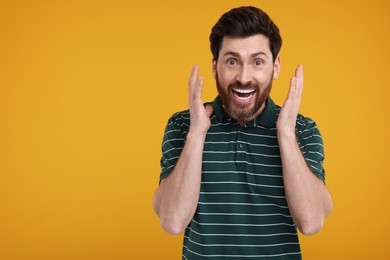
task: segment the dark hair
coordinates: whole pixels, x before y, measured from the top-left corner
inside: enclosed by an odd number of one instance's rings
[[[269,38],[270,49],[273,56],[273,62],[279,53],[282,44],[282,40],[278,28],[266,13],[258,8],[250,6],[243,6],[231,10],[222,15],[211,31],[210,38],[210,47],[215,61],[218,61],[219,53],[224,36],[241,37],[248,37],[257,34],[261,34]]]

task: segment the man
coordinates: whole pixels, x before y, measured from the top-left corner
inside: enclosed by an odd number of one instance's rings
[[[219,96],[211,103],[203,104],[201,97],[203,79],[198,77],[198,66],[193,67],[189,83],[189,110],[173,114],[166,127],[162,148],[160,185],[154,196],[153,206],[161,221],[163,229],[172,234],[179,234],[185,231],[183,246],[183,259],[247,259],[301,259],[297,230],[306,235],[310,235],[319,231],[332,208],[332,199],[324,184],[325,172],[322,166],[324,155],[322,139],[315,123],[310,119],[298,114],[303,86],[303,69],[300,64],[291,79],[289,92],[282,108],[276,105],[269,96],[273,80],[277,78],[280,70],[280,60],[279,53],[282,42],[278,29],[266,13],[256,7],[239,7],[225,13],[213,27],[210,37],[211,49],[213,56],[212,68]]]

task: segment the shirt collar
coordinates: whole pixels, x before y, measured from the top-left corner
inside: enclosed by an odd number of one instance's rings
[[[268,128],[271,128],[276,126],[277,117],[277,113],[276,106],[272,99],[268,96],[266,101],[266,105],[264,109],[259,116],[244,125],[246,127],[262,125]],[[221,100],[219,96],[217,96],[214,101],[213,105],[214,109],[214,113],[216,114],[217,119],[221,122],[231,121],[236,122],[230,118],[226,116],[224,110],[223,112],[222,104]]]

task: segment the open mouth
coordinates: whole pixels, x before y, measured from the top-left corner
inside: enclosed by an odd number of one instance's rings
[[[246,101],[248,100],[255,94],[256,90],[257,89],[249,89],[233,88],[232,90],[234,95],[238,100],[242,101]]]

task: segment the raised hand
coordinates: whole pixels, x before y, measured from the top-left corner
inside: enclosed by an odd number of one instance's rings
[[[289,92],[279,116],[277,123],[277,132],[280,152],[282,165],[282,173],[285,193],[290,212],[296,225],[303,235],[312,235],[319,231],[322,227],[325,219],[332,210],[332,199],[329,192],[325,186],[323,181],[314,174],[306,161],[305,154],[302,152],[298,142],[295,130],[298,112],[300,105],[303,86],[303,70],[300,64],[295,71],[295,75],[291,79]]]
[[[190,121],[191,121],[190,128],[190,132],[193,133],[206,134],[210,126],[210,116],[213,110],[213,106],[207,105],[205,108],[201,97],[202,93],[203,81],[203,77],[198,77],[199,69],[197,65],[194,65],[191,74],[189,82],[189,99]]]
[[[287,98],[286,99],[281,110],[277,121],[277,125],[278,131],[282,131],[282,132],[291,134],[295,133],[296,120],[298,113],[300,105],[303,88],[303,69],[302,65],[298,65],[296,69],[295,74],[290,81],[290,86]]]

